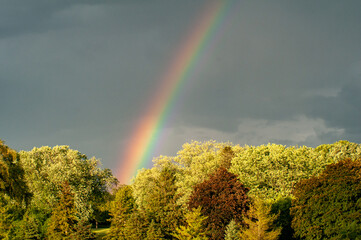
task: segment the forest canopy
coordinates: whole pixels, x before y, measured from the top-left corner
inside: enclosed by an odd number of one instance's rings
[[[105,239],[252,239],[255,234],[266,236],[270,239],[312,239],[316,236],[327,237],[345,237],[349,239],[359,239],[361,232],[360,211],[361,187],[360,174],[361,144],[344,141],[321,145],[315,148],[303,146],[287,146],[275,144],[256,146],[241,146],[213,141],[185,143],[175,156],[160,156],[154,159],[154,166],[149,169],[140,169],[129,185],[117,185],[117,180],[112,174],[110,169],[101,169],[99,159],[90,158],[76,150],[72,150],[67,146],[43,147],[17,152],[0,141],[0,239],[95,239],[90,227],[101,225],[111,227]],[[327,201],[318,201],[321,188],[323,195],[328,194]],[[341,236],[332,231],[333,226],[339,226]],[[322,209],[326,211],[314,216],[322,204],[327,204]],[[350,209],[341,216],[342,209]],[[333,193],[335,189],[343,194]],[[345,187],[352,182],[352,187]],[[331,211],[335,215],[327,215]]]

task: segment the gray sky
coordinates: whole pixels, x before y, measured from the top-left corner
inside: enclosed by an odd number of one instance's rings
[[[1,105],[0,128],[0,138],[6,141],[7,145],[17,150],[30,150],[34,147],[61,145],[68,145],[90,157],[94,156],[102,160],[103,166],[115,170],[137,119],[141,118],[144,109],[159,88],[160,79],[173,57],[172,53],[182,45],[182,41],[194,27],[210,0],[134,0],[94,1],[40,0],[34,1],[0,0],[0,101]],[[173,155],[181,148],[182,144],[191,140],[205,140],[230,141],[236,144],[261,145],[269,142],[291,145],[315,146],[334,142],[342,139],[361,143],[361,1],[355,0],[255,1],[241,1],[212,48],[208,51],[206,60],[181,94],[180,101],[171,121],[164,130],[164,138],[154,155]]]

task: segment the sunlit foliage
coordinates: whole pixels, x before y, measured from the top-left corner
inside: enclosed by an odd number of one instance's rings
[[[111,202],[111,206],[110,213],[112,217],[111,220],[111,225],[108,237],[108,239],[126,239],[126,235],[125,227],[133,212],[136,211],[135,200],[132,194],[132,187],[124,185],[120,187],[116,192],[114,201]]]
[[[245,240],[277,240],[281,232],[281,228],[277,228],[273,225],[277,217],[278,216],[271,213],[271,205],[263,200],[258,198],[252,200],[253,201],[248,212],[247,213],[244,219],[245,224],[242,228],[240,232],[240,239]]]
[[[322,172],[328,164],[334,163],[342,159],[347,158],[357,159],[361,157],[361,145],[345,141],[341,141],[333,144],[326,145],[322,145],[316,148],[304,147],[288,147],[281,145],[271,144],[259,146],[245,146],[243,151],[237,154],[233,159],[230,171],[238,175],[240,180],[245,186],[250,188],[250,196],[260,196],[264,198],[274,198],[291,196],[293,188],[298,181],[309,178]]]
[[[360,173],[361,145],[344,141],[323,145],[313,148],[304,146],[298,147],[273,144],[258,146],[242,146],[212,141],[185,143],[176,156],[161,156],[154,159],[154,167],[140,170],[129,185],[114,189],[117,181],[109,169],[101,169],[99,160],[93,158],[89,159],[83,154],[66,146],[47,147],[35,148],[28,152],[23,151],[19,154],[0,141],[0,239],[43,239],[47,236],[51,239],[94,239],[89,221],[95,223],[104,222],[108,216],[111,227],[107,238],[112,240],[125,239],[135,240],[142,239],[258,239],[255,235],[264,239],[272,239],[287,240],[300,238],[305,239],[354,239],[361,235],[360,226],[361,213]],[[251,207],[250,199],[263,199],[262,203],[255,201]]]
[[[208,233],[205,227],[205,223],[204,223],[207,218],[206,216],[202,216],[201,210],[201,206],[197,208],[193,209],[185,214],[186,226],[182,225],[176,229],[175,234],[174,232],[173,236],[180,240],[189,240],[193,239],[198,240],[208,240],[207,235]]]
[[[218,143],[214,141],[201,142],[193,141],[190,143],[185,143],[182,148],[177,154],[173,161],[176,163],[180,170],[177,174],[177,180],[176,184],[178,188],[178,193],[180,194],[180,198],[178,201],[179,204],[185,207],[192,192],[195,185],[202,182],[220,166],[219,153],[228,144],[222,143]]]
[[[4,193],[15,199],[20,202],[22,201],[29,202],[31,195],[25,183],[24,178],[24,171],[22,167],[19,162],[19,157],[18,153],[14,150],[10,148],[0,139],[0,194]]]
[[[237,224],[235,220],[232,219],[228,225],[227,225],[225,233],[225,240],[239,240],[240,238],[240,228],[239,224]]]
[[[76,209],[74,203],[74,195],[71,191],[70,186],[68,182],[63,182],[61,190],[60,189],[59,199],[56,204],[53,211],[52,210],[52,215],[49,222],[49,227],[47,233],[49,238],[54,240],[69,239],[74,238],[76,230],[77,219],[76,216]]]
[[[100,202],[107,190],[107,188],[116,183],[116,180],[108,169],[101,170],[98,166],[100,161],[94,158],[89,159],[83,154],[75,150],[71,150],[68,146],[57,146],[53,148],[47,147],[35,148],[28,152],[20,152],[20,161],[25,171],[25,176],[26,182],[33,196],[31,204],[40,209],[44,209],[51,212],[57,201],[57,196],[63,182],[67,181],[74,193],[74,202],[77,212],[77,217],[89,220],[93,211],[92,206],[92,202]]]

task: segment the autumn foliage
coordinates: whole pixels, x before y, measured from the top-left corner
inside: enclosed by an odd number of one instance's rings
[[[236,175],[229,172],[224,168],[220,166],[209,178],[209,179],[195,186],[189,202],[189,208],[196,208],[200,206],[202,207],[202,214],[208,217],[205,221],[207,227],[211,233],[209,237],[212,239],[224,239],[225,229],[229,222],[234,218],[238,223],[242,223],[244,215],[248,208],[249,200],[247,196],[248,188],[245,188],[243,184],[238,180]]]

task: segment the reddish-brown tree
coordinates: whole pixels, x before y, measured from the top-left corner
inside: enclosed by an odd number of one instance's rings
[[[195,186],[188,205],[190,209],[196,208],[201,205],[203,215],[208,217],[205,224],[210,232],[209,239],[224,239],[224,235],[226,227],[233,218],[239,223],[242,223],[243,217],[247,210],[248,210],[249,200],[247,196],[248,189],[238,180],[236,175],[229,172],[224,168],[220,167],[205,181]]]

